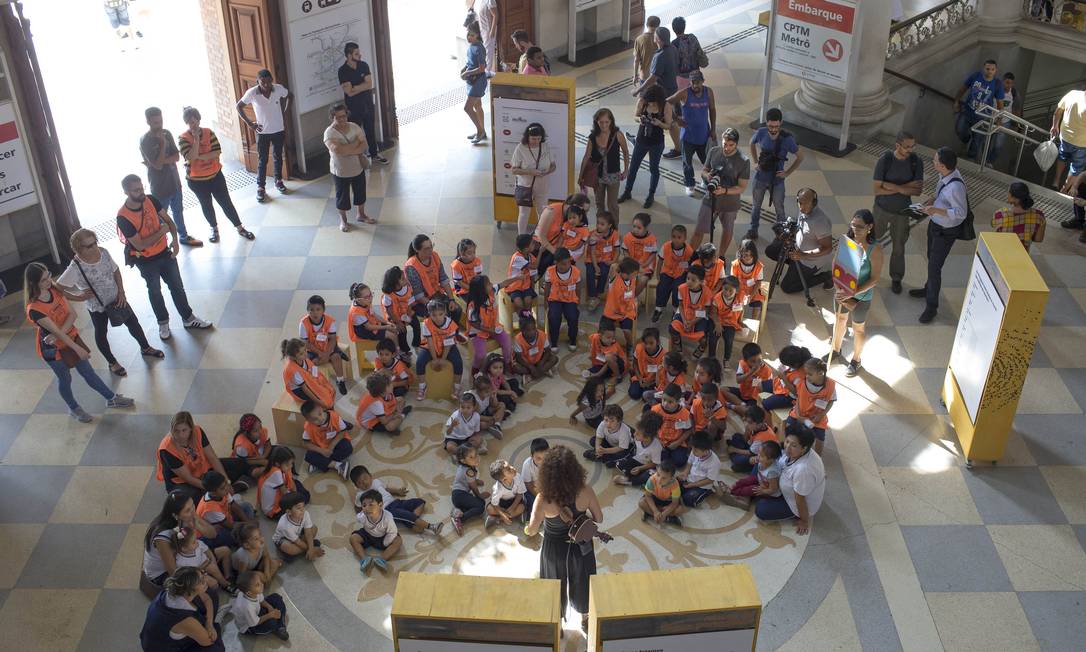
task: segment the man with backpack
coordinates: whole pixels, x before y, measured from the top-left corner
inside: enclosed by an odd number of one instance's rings
[[[945,146],[938,149],[933,158],[933,165],[940,178],[936,186],[934,197],[926,201],[922,211],[930,217],[927,232],[928,277],[924,287],[909,290],[909,296],[916,298],[926,298],[926,308],[919,317],[919,323],[929,324],[936,316],[939,303],[942,268],[956,240],[961,239],[972,239],[967,232],[973,229],[971,211],[969,205],[966,185],[957,167],[957,154],[950,148]]]
[[[677,91],[682,91],[692,85],[691,74],[708,65],[708,59],[695,35],[685,33],[686,25],[685,17],[675,17],[672,21],[672,29],[675,35],[672,43],[675,48],[678,58],[678,68],[676,77]],[[679,125],[673,122],[670,133],[674,148],[662,156],[665,158],[676,158],[680,156],[683,149]]]
[[[761,208],[765,194],[769,192],[777,223],[784,223],[787,218],[783,204],[785,193],[785,180],[802,163],[804,156],[792,134],[782,128],[783,114],[779,108],[771,108],[766,113],[766,125],[759,128],[752,137],[750,145],[750,159],[757,169],[752,189],[751,227],[744,238],[753,240],[757,239]],[[786,169],[785,164],[790,153],[796,157]]]
[[[920,194],[923,186],[923,165],[918,155],[914,154],[915,140],[913,135],[904,131],[897,134],[894,148],[883,153],[874,167],[873,182],[875,199],[872,209],[875,219],[875,237],[882,242],[889,235],[892,246],[889,268],[892,292],[899,295],[902,291],[902,282],[905,272],[905,247],[910,234],[909,218],[905,211],[912,202],[912,197]]]

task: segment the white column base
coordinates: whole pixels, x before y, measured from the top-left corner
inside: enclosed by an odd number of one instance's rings
[[[818,121],[841,124],[844,116],[845,94],[827,86],[803,80],[795,94],[794,99],[797,108],[805,114]],[[866,125],[880,122],[886,119],[892,112],[892,104],[884,85],[880,85],[876,92],[864,95],[857,94],[853,99],[851,125]]]

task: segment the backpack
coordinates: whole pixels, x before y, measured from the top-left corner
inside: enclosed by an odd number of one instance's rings
[[[970,205],[967,191],[967,213],[965,218],[959,226],[960,229],[956,239],[964,241],[971,241],[976,239],[976,232],[974,222],[974,215]],[[950,183],[959,182],[967,189],[963,179],[959,178],[954,178],[949,181],[943,186],[944,190]]]
[[[684,34],[676,39],[674,43],[678,56],[678,73],[684,75],[698,69],[700,65],[699,56],[699,51],[704,56],[697,38],[691,34]]]

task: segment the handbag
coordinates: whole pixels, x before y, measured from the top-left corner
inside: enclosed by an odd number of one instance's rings
[[[974,214],[971,208],[967,194],[967,209],[966,216],[958,227],[959,230],[956,239],[966,241],[970,241],[975,240],[977,236],[974,223]],[[950,183],[959,182],[965,186],[964,180],[958,178],[953,178],[944,187]]]
[[[522,186],[518,184],[514,186],[514,194],[515,204],[519,207],[533,207],[533,188],[537,177],[533,176],[529,186]],[[542,144],[540,144],[539,150],[535,162],[535,169],[538,170],[542,152]]]
[[[102,305],[111,325],[115,327],[122,325],[131,317],[132,313],[131,307],[127,304],[122,307],[117,305],[116,301],[108,305],[103,302],[76,258],[72,258],[92,293],[98,301]]]
[[[709,60],[707,55],[703,49],[699,45],[696,56],[698,67],[700,68],[704,68],[709,66]]]

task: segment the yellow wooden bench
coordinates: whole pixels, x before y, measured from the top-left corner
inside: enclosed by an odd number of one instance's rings
[[[746,318],[743,320],[744,330],[736,334],[736,338],[738,341],[758,343],[764,329],[768,305],[768,301],[764,299],[758,319]],[[762,280],[760,286],[761,292],[763,296],[768,297],[769,289],[769,282]]]
[[[360,378],[366,375],[368,371],[372,371],[375,367],[373,362],[366,354],[367,352],[372,353],[376,356],[376,351],[378,340],[361,339],[354,342],[354,348],[358,371]]]
[[[348,381],[354,381],[355,376],[353,366],[350,360],[348,351],[341,345],[339,349],[346,359],[344,361],[344,378]],[[334,386],[336,379],[335,372],[330,362],[319,366],[320,370]]]
[[[426,392],[425,397],[432,400],[437,399],[451,400],[453,386],[457,379],[454,379],[454,375],[451,363],[445,364],[441,370],[434,370],[432,361],[426,366],[424,380],[426,384]]]
[[[300,405],[291,393],[284,391],[272,408],[272,415],[275,434],[275,442],[279,445],[302,447],[302,433],[304,425],[304,418],[300,411]]]

